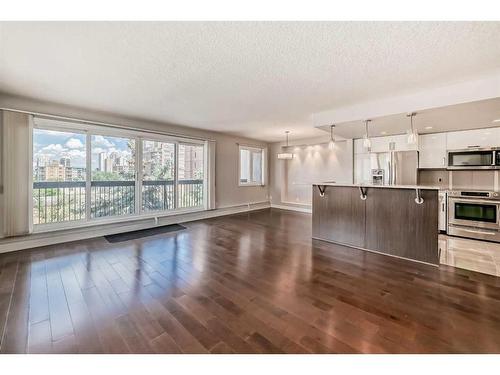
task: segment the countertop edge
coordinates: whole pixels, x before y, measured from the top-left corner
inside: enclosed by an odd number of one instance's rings
[[[404,189],[411,189],[432,190],[440,190],[440,188],[435,186],[413,185],[382,185],[360,184],[337,183],[323,182],[316,182],[311,184],[314,186],[327,186],[350,187],[374,188]]]

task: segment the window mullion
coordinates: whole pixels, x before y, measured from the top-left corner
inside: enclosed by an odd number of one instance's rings
[[[178,200],[179,196],[178,191],[179,184],[178,183],[179,167],[178,163],[179,159],[179,143],[175,141],[175,146],[174,151],[175,149],[174,156],[174,210],[178,208]]]
[[[136,150],[136,155],[135,161],[136,165],[135,178],[135,210],[136,214],[142,214],[142,190],[143,168],[142,162],[143,160],[143,146],[141,137],[135,138],[136,146],[135,144]]]
[[[85,216],[87,222],[91,219],[91,136],[89,132],[85,130],[86,138],[86,173],[85,196]]]

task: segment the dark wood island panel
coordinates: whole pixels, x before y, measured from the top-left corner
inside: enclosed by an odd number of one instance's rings
[[[421,189],[420,193],[424,203],[420,204],[415,203],[416,190],[411,188],[379,187],[362,187],[366,195],[366,200],[361,200],[359,186],[320,186],[325,189],[322,197],[317,185],[313,185],[313,238],[324,240],[362,249],[438,265],[438,190],[430,189]]]

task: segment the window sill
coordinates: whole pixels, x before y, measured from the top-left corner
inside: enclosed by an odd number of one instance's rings
[[[259,186],[260,187],[264,187],[265,185],[266,184],[258,183],[243,183],[245,184],[239,183],[238,187],[255,187]]]
[[[167,212],[168,211],[161,211],[139,215],[127,215],[114,218],[99,218],[88,221],[83,220],[64,223],[50,224],[37,224],[33,226],[33,234],[54,232],[75,229],[111,224],[135,222],[140,221],[175,216],[185,214],[207,211],[202,207],[195,207],[197,208],[179,209]]]

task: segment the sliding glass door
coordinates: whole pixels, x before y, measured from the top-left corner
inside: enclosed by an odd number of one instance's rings
[[[91,171],[90,210],[91,218],[95,218],[113,216],[129,215],[135,213],[135,181],[136,177],[135,168],[135,140],[130,138],[126,138],[97,135],[91,135]]]
[[[145,140],[142,143],[142,210],[146,212],[150,211],[167,210],[173,210],[175,207],[175,143]]]
[[[199,207],[203,205],[204,169],[204,148],[200,145],[184,143],[179,143],[178,160],[178,171],[179,175],[178,180],[178,208],[186,208]]]
[[[45,127],[38,125],[35,118],[35,128],[33,132],[33,224],[38,225],[62,226],[65,222],[101,220],[134,216],[168,213],[174,213],[178,210],[203,209],[205,202],[205,142],[189,142],[173,137],[159,136],[149,139],[143,139],[142,134],[131,131],[122,133],[114,130],[110,133],[104,128],[94,126],[77,130],[71,128],[72,124],[56,124]],[[49,120],[43,120],[44,126]]]
[[[33,224],[44,224],[61,223],[85,219],[86,196],[85,192],[86,182],[86,138],[85,134],[67,131],[58,131],[43,129],[33,129]]]

